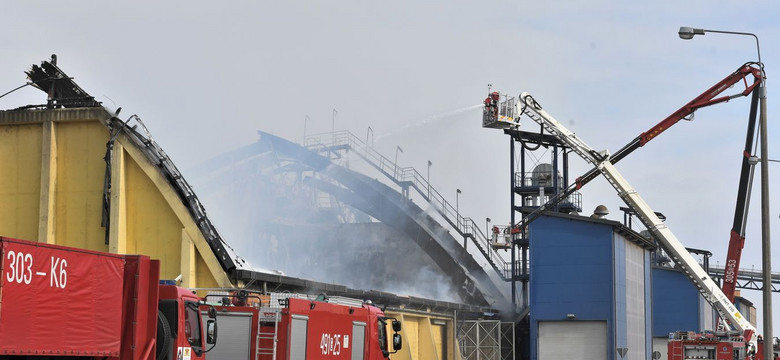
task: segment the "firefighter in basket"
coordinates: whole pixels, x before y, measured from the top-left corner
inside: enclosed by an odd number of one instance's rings
[[[485,109],[484,111],[488,114],[493,118],[497,118],[498,114],[498,108],[499,92],[493,92],[488,95],[484,101]]]

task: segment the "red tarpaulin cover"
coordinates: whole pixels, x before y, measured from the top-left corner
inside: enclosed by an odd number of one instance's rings
[[[4,238],[0,238],[2,273],[0,280],[0,354],[66,354],[118,356],[120,349],[124,260],[122,256]]]

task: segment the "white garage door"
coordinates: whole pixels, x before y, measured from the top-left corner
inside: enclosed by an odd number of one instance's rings
[[[538,326],[538,360],[557,360],[561,359],[574,360],[607,359],[607,329],[605,321],[539,321]]]

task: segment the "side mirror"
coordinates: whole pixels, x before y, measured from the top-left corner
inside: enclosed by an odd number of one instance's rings
[[[393,335],[392,340],[393,345],[393,349],[395,352],[399,351],[402,347],[402,339],[400,334],[397,333]]]
[[[214,306],[209,306],[208,311],[208,317],[211,319],[216,319],[217,315],[217,314],[216,310]]]
[[[393,320],[392,323],[392,328],[394,332],[400,332],[401,330],[401,325],[400,321],[396,320]]]
[[[209,320],[207,321],[206,330],[206,335],[207,333],[206,340],[207,344],[212,345],[216,344],[217,340],[218,331],[217,330],[217,324],[215,320]]]

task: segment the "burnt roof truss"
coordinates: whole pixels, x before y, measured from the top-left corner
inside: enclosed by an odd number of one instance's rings
[[[40,66],[36,65],[32,65],[30,69],[26,73],[31,85],[47,93],[47,103],[44,105],[30,105],[22,108],[38,108],[45,107],[49,109],[56,108],[95,107],[101,106],[101,103],[96,100],[84,90],[80,87],[56,65],[56,55],[52,55],[51,60],[42,62]]]

